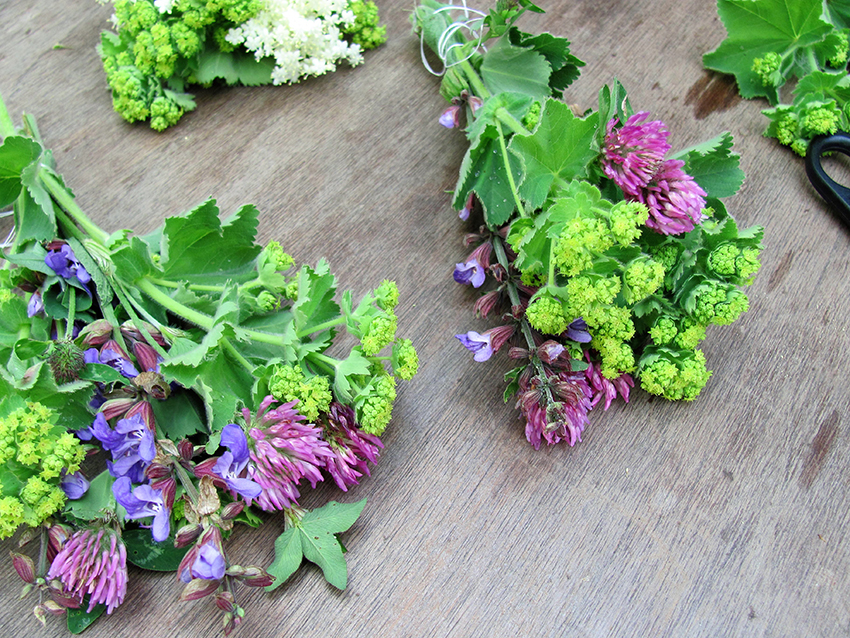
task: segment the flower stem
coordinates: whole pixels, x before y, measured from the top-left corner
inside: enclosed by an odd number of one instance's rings
[[[468,60],[463,60],[459,65],[468,79],[473,90],[476,96],[485,99],[490,97],[490,93],[477,73]]]
[[[311,327],[306,330],[302,330],[296,333],[296,337],[300,338],[335,327],[345,322],[345,316],[339,316],[339,317],[325,322],[314,327]]]
[[[0,136],[4,139],[7,137],[16,135],[16,128],[0,95]]]
[[[80,226],[91,238],[102,244],[105,244],[109,236],[88,218],[88,217],[77,204],[74,199],[66,189],[59,183],[55,177],[41,167],[39,171],[39,176],[47,189],[56,201]]]
[[[255,368],[232,344],[228,338],[222,338],[220,343],[231,356],[251,374],[253,374]]]
[[[200,496],[194,484],[184,468],[180,464],[179,462],[175,462],[171,465],[175,468],[176,473],[181,484],[186,491],[190,498],[190,499],[195,507],[199,502]]]
[[[525,211],[513,176],[508,153],[506,146],[505,138],[501,124],[497,119],[496,126],[498,134],[502,157],[506,172],[509,185],[518,211],[521,217],[526,217],[527,215]]]
[[[158,288],[148,279],[144,277],[135,282],[135,285],[144,293],[154,301],[170,312],[183,318],[209,332],[213,327],[213,318],[205,314],[195,310],[173,299]]]

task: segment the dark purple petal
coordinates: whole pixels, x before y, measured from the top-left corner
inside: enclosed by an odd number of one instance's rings
[[[471,285],[476,288],[480,287],[484,282],[486,278],[486,274],[484,269],[477,259],[473,258],[464,263],[457,263],[453,275],[455,281],[465,285]]]
[[[578,318],[569,325],[566,331],[566,337],[579,343],[586,343],[591,342],[592,338],[588,330],[588,327],[583,318]]]
[[[247,460],[249,456],[247,437],[244,431],[240,426],[233,424],[228,424],[223,428],[220,441],[222,445],[228,448],[232,454],[233,458],[236,462],[241,462]]]
[[[494,352],[491,343],[489,335],[483,335],[473,331],[467,332],[469,333],[454,335],[470,352],[474,353],[474,360],[480,362],[488,360]]]
[[[156,513],[153,520],[152,533],[153,540],[159,542],[165,541],[169,537],[170,529],[170,511],[164,507]]]
[[[60,482],[60,487],[66,495],[69,500],[76,500],[81,498],[89,489],[90,483],[80,471],[70,474],[66,474],[63,468]]]

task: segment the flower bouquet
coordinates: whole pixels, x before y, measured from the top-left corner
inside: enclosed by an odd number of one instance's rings
[[[526,437],[532,445],[579,442],[592,408],[620,397],[627,401],[636,379],[645,391],[673,400],[694,400],[711,375],[699,347],[709,325],[729,325],[748,309],[748,298],[740,288],[749,284],[758,268],[762,228],[739,229],[721,200],[736,193],[744,178],[728,132],[695,147],[671,154],[667,128],[644,112],[633,112],[624,88],[616,81],[600,90],[598,111],[577,112],[559,99],[584,64],[570,52],[568,40],[547,34],[531,35],[514,26],[524,11],[542,11],[529,0],[499,2],[490,13],[423,0],[412,16],[427,68],[426,45],[442,63],[440,93],[451,103],[439,119],[443,126],[457,130],[464,122],[468,146],[453,195],[453,206],[472,229],[464,241],[473,250],[453,269],[455,281],[484,291],[473,304],[476,315],[497,317],[498,325],[483,332],[471,331],[456,336],[479,363],[505,347],[518,365],[506,375],[505,401],[513,400],[525,422]]]
[[[764,97],[772,107],[762,112],[770,120],[764,135],[775,139],[803,157],[810,141],[816,136],[850,130],[850,77],[847,72],[850,28],[850,11],[844,3],[821,0],[718,0],[718,13],[727,31],[727,37],[718,47],[703,57],[706,68],[734,75],[741,95],[746,98]],[[780,94],[781,90],[792,78],[797,78],[791,102],[787,104]]]
[[[329,503],[311,512],[298,505],[301,489],[330,477],[343,492],[370,472],[383,447],[379,437],[389,423],[398,379],[411,379],[419,363],[412,343],[396,336],[398,288],[388,280],[356,302],[348,291],[335,301],[337,283],[326,262],[298,268],[277,242],[255,243],[258,210],[247,204],[222,223],[213,199],[184,214],[167,218],[159,229],[142,237],[124,229],[109,235],[85,216],[59,174],[31,116],[17,130],[0,99],[0,210],[10,208],[15,230],[5,243],[0,305],[0,539],[23,529],[13,563],[28,592],[37,593],[36,617],[67,614],[68,629],[77,634],[105,611],[111,614],[126,598],[128,560],[146,569],[176,571],[182,601],[213,596],[228,633],[243,620],[237,585],[273,588],[285,581],[306,558],[320,566],[329,583],[345,588],[348,570],[337,535],[353,525],[365,503]],[[268,519],[259,512],[282,512],[285,530],[275,543],[275,561],[266,568],[231,560],[224,545],[237,524],[258,527]],[[338,345],[337,333],[347,335],[348,347]]]
[[[116,32],[104,31],[98,49],[113,97],[114,108],[128,123],[150,119],[150,127],[160,131],[177,123],[184,113],[195,108],[193,96],[185,90],[192,85],[210,86],[215,81],[251,86],[291,84],[306,78],[334,71],[342,60],[355,67],[363,61],[362,51],[377,47],[386,40],[386,28],[379,25],[377,6],[370,0],[218,0],[207,2],[196,0],[112,0],[114,14],[112,19]]]

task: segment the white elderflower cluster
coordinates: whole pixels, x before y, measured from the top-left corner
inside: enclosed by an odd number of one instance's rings
[[[354,67],[363,61],[360,45],[343,41],[340,29],[353,23],[355,16],[348,8],[348,0],[266,0],[264,9],[255,17],[229,31],[225,39],[233,45],[242,45],[260,59],[269,56],[273,57],[276,65],[272,73],[272,83],[277,85],[294,83],[305,77],[321,75],[335,70],[338,62],[344,61]]]

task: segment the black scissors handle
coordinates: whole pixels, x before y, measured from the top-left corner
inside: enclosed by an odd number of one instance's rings
[[[820,195],[835,208],[844,223],[850,226],[850,188],[840,185],[827,175],[822,166],[821,161],[823,154],[833,152],[840,152],[850,157],[850,134],[840,131],[832,135],[817,137],[810,141],[805,159],[806,171],[809,180]]]

